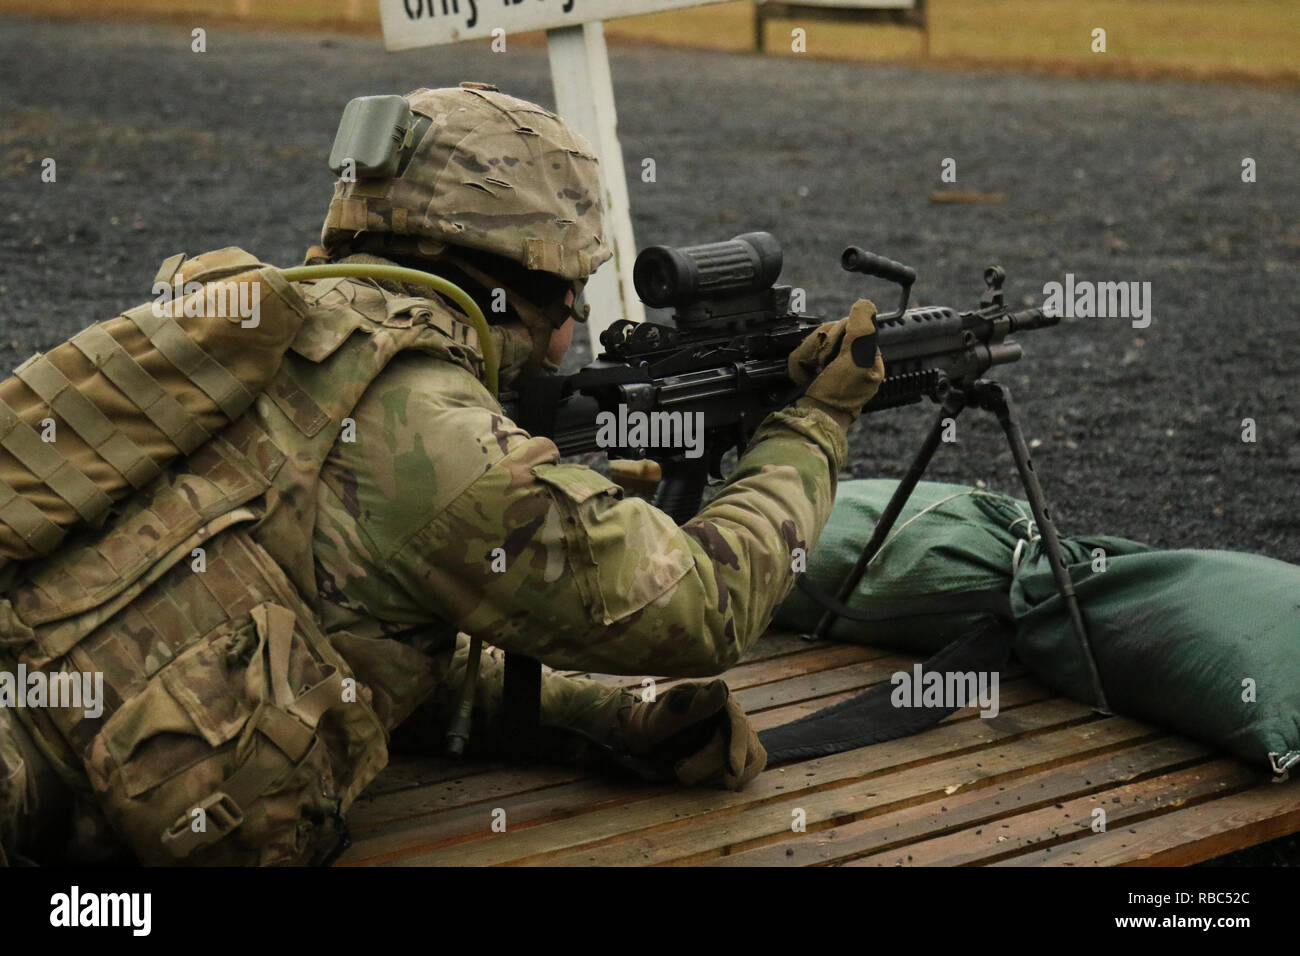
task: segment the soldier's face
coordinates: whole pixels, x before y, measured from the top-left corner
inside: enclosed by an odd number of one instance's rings
[[[571,317],[552,333],[547,354],[549,359],[557,365],[561,362],[571,343],[575,323]],[[572,293],[568,293],[569,304],[572,304]]]

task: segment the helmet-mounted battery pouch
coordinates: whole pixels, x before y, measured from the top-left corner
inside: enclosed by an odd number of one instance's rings
[[[329,157],[329,168],[338,176],[350,170],[357,179],[395,176],[405,148],[409,149],[408,139],[416,123],[416,118],[404,97],[397,95],[377,95],[353,98],[345,107]]]

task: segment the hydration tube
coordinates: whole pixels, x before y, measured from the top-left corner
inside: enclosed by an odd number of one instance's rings
[[[486,319],[479,307],[465,291],[447,279],[421,271],[404,267],[373,264],[331,264],[327,265],[301,266],[280,270],[280,274],[286,281],[293,282],[329,278],[363,278],[401,282],[424,285],[451,299],[470,320],[478,334],[480,350],[483,356],[486,385],[495,398],[498,392],[499,378],[499,362]]]
[[[362,278],[412,283],[426,286],[451,299],[470,320],[478,334],[479,346],[483,356],[486,385],[494,397],[498,394],[499,378],[499,361],[486,319],[479,307],[463,289],[444,278],[410,268],[375,264],[332,264],[327,265],[301,266],[280,270],[281,277],[290,282],[330,278]],[[472,711],[479,671],[482,643],[478,637],[471,637],[466,673],[458,706],[447,735],[447,753],[452,756],[462,755],[469,736]]]

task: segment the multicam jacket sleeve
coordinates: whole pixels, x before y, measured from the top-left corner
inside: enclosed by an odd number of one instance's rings
[[[624,497],[620,488],[589,468],[560,462],[552,441],[530,436],[509,421],[469,371],[417,355],[398,358],[373,385],[356,412],[356,441],[335,453],[323,474],[323,499],[315,539],[322,595],[398,623],[440,620],[497,646],[537,657],[553,667],[617,673],[707,676],[728,668],[761,634],[793,583],[792,551],[812,548],[829,515],[847,444],[841,428],[820,412],[788,409],[769,415],[720,493],[682,528],[644,500]]]

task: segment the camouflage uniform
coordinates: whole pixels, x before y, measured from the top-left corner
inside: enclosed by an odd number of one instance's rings
[[[377,628],[420,628],[424,646],[449,659],[457,631],[472,633],[493,645],[541,659],[553,667],[626,674],[713,675],[729,667],[756,641],[793,583],[791,549],[812,547],[828,516],[846,449],[843,430],[822,413],[792,408],[771,414],[717,497],[682,528],[642,499],[624,498],[620,487],[584,466],[557,463],[558,451],[549,438],[531,437],[508,419],[467,363],[412,352],[396,358],[372,384],[355,408],[356,442],[336,444],[322,470],[312,548],[325,628],[364,633]],[[543,723],[573,726],[607,739],[621,696],[595,683],[548,675],[543,685]],[[478,701],[487,720],[499,710],[500,670],[485,672]]]
[[[812,548],[829,514],[846,449],[843,419],[818,407],[784,409],[767,417],[719,495],[683,526],[588,468],[559,463],[555,444],[516,427],[484,384],[483,343],[456,310],[426,291],[349,278],[299,283],[306,319],[274,379],[244,416],[161,483],[133,499],[98,541],[47,562],[11,591],[16,617],[0,628],[33,666],[59,666],[64,654],[132,694],[193,649],[215,621],[244,620],[254,599],[274,598],[289,621],[322,638],[314,653],[364,685],[364,710],[327,717],[354,734],[355,753],[339,769],[337,801],[345,808],[385,760],[383,734],[400,726],[416,744],[435,743],[445,729],[463,680],[468,633],[490,643],[478,679],[473,751],[503,749],[501,648],[537,658],[554,667],[627,674],[712,675],[727,669],[756,641],[793,583],[792,551]],[[379,236],[388,255],[436,258],[476,276],[461,248],[499,255],[577,287],[610,254],[600,238],[595,161],[585,144],[540,107],[478,89],[416,92],[407,99],[439,131],[419,141],[426,154],[395,179],[338,183],[321,239],[330,258],[374,262],[354,240]],[[32,736],[12,721],[0,723],[0,839],[7,848],[50,807],[86,796],[76,766],[84,764],[101,793],[121,774],[117,755],[104,752],[102,718],[36,712]],[[632,694],[550,673],[543,679],[541,723],[624,749]],[[169,540],[207,527],[225,509],[254,524],[210,543],[222,573],[199,576],[160,564],[148,591],[110,617],[84,595],[121,593],[117,556],[131,553],[139,576]],[[533,303],[502,282],[531,337],[494,327],[503,380],[542,361],[550,331],[570,313],[567,305]],[[300,860],[301,847],[261,847],[255,841],[210,860]],[[132,773],[162,781],[178,773],[167,751],[140,754]],[[139,845],[159,850],[152,834],[176,815],[174,806],[154,821],[132,807]],[[209,743],[252,733],[253,718],[227,715]],[[265,809],[259,821],[299,812],[298,791],[285,791],[280,809]],[[89,845],[103,821],[76,812]],[[239,563],[262,548],[276,571]],[[197,796],[222,785],[215,762]],[[292,709],[297,685],[275,690]],[[75,795],[49,782],[51,764]],[[729,785],[741,785],[734,754]],[[448,191],[461,196],[446,215]],[[266,618],[258,633],[281,626]]]
[[[440,688],[429,709],[435,725],[445,721],[464,660],[450,661],[458,630],[557,667],[630,674],[711,675],[726,669],[756,640],[793,582],[791,550],[812,545],[828,516],[847,445],[841,425],[819,410],[788,409],[768,417],[722,493],[684,528],[588,468],[559,464],[553,442],[531,437],[509,420],[480,380],[477,357],[410,352],[397,357],[370,386],[354,410],[356,442],[335,446],[322,471],[312,551],[326,629],[418,628],[423,645],[439,656]],[[579,284],[611,254],[601,237],[599,187],[591,148],[548,111],[477,83],[458,90],[416,91],[405,99],[435,126],[394,178],[338,180],[321,240],[337,262],[340,252],[367,250],[464,268],[487,289],[503,285],[532,336],[531,347],[499,331],[505,384],[526,362],[536,363],[566,311],[538,310],[500,278],[470,269],[459,249],[477,250]],[[549,674],[543,688],[543,723],[574,727],[606,741],[628,696]],[[501,668],[489,661],[478,691],[476,728],[497,727]]]

